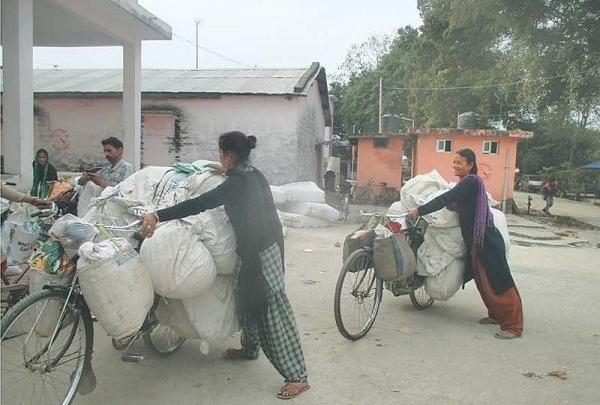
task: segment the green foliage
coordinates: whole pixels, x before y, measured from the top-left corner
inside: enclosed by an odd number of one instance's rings
[[[590,0],[419,0],[417,5],[424,23],[419,29],[408,27],[399,29],[393,41],[382,55],[383,44],[372,39],[355,48],[377,57],[377,63],[354,64],[353,70],[347,74],[348,80],[332,83],[332,92],[339,99],[334,122],[342,133],[377,131],[379,77],[383,77],[383,114],[395,114],[415,120],[416,127],[455,127],[458,113],[473,110],[481,116],[481,125],[486,128],[499,121],[508,129],[518,128],[535,132],[534,139],[520,142],[517,160],[524,173],[538,172],[545,167],[577,167],[600,157],[600,23],[600,1]]]

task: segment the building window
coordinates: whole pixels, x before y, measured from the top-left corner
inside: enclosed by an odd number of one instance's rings
[[[376,138],[373,138],[373,144],[374,148],[388,148],[388,142],[389,142],[388,138],[380,137]]]
[[[452,141],[448,139],[444,139],[446,140],[437,140],[437,146],[436,151],[439,152],[452,152]]]
[[[484,141],[483,144],[482,152],[485,154],[498,154],[498,141]]]

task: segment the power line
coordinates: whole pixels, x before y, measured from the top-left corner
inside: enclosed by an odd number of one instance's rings
[[[392,90],[415,91],[442,91],[451,90],[470,89],[487,88],[500,87],[514,85],[523,83],[523,80],[519,80],[519,81],[500,83],[485,85],[464,86],[442,87],[432,87],[428,88],[424,87],[386,87],[386,89]],[[564,75],[557,75],[545,78],[541,78],[537,81],[547,80],[566,76]]]
[[[229,61],[240,65],[246,67],[250,68],[254,68],[254,67],[247,64],[228,57],[210,49],[202,46],[198,44],[198,48],[206,52],[214,55]],[[192,41],[186,38],[175,33],[173,33],[173,36],[196,47],[196,44]]]

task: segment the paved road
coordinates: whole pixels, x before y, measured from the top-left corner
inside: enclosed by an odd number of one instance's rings
[[[313,388],[293,402],[299,404],[356,404],[371,403],[381,405],[405,403],[416,405],[449,404],[595,404],[600,396],[600,322],[600,306],[596,305],[600,280],[600,248],[549,248],[512,246],[510,256],[514,276],[524,301],[526,334],[520,339],[503,342],[492,337],[497,327],[490,325],[479,325],[476,320],[486,313],[472,282],[447,302],[438,302],[426,311],[414,311],[407,296],[394,297],[386,291],[376,325],[365,338],[357,342],[346,341],[337,331],[333,317],[332,298],[341,262],[341,248],[334,246],[356,226],[347,224],[325,229],[289,229],[286,241],[286,284],[301,332]],[[220,358],[220,352],[236,342],[236,338],[214,344],[208,357],[201,354],[197,342],[187,341],[179,352],[168,358],[148,357],[139,364],[122,363],[101,329],[96,327],[95,366],[98,382],[96,392],[76,399],[75,404],[126,404],[130,405],[175,404],[221,404],[244,403],[248,405],[281,404],[274,394],[281,385],[281,378],[262,355],[257,361],[227,362]],[[568,374],[566,380],[545,376],[548,371],[563,370]],[[540,377],[526,377],[526,372]]]

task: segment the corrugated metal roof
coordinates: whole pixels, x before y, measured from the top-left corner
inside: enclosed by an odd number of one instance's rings
[[[142,92],[155,93],[192,93],[237,94],[296,95],[306,94],[310,83],[317,75],[320,68],[318,64],[314,64],[306,69],[236,69],[204,70],[158,70],[142,69]],[[35,69],[33,73],[33,89],[35,93],[122,93],[122,70],[118,69],[72,70],[53,70]]]

